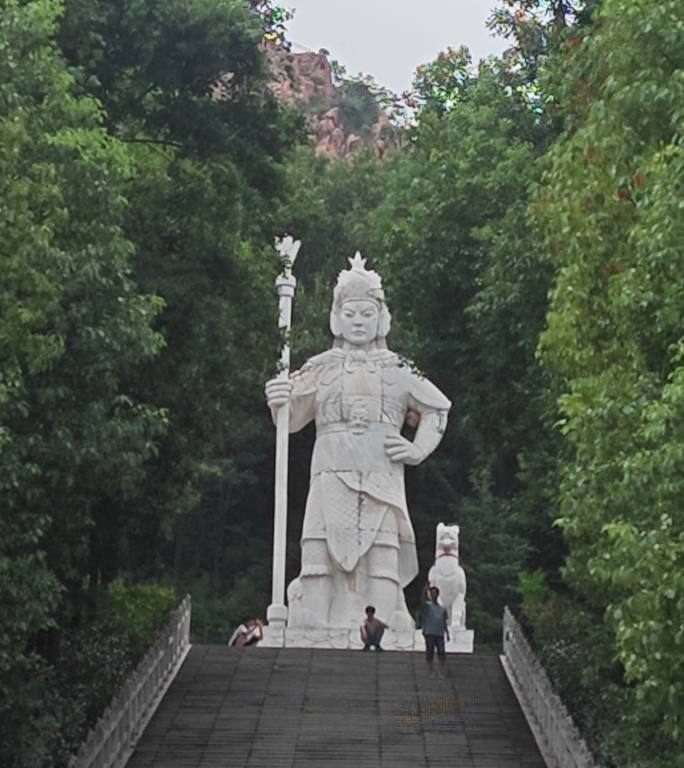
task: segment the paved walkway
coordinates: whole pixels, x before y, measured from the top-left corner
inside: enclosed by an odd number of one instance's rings
[[[544,768],[544,763],[495,653],[449,655],[444,673],[430,676],[423,656],[417,653],[284,649],[239,649],[216,646],[194,646],[141,739],[126,768],[362,768],[373,766],[392,768]]]

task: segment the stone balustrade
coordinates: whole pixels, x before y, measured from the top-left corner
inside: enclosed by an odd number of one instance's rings
[[[549,768],[599,768],[563,703],[555,693],[544,669],[525,637],[521,628],[509,609],[505,607],[503,626],[503,653],[501,661],[537,742],[539,748]]]
[[[76,755],[71,758],[68,768],[123,768],[131,754],[137,740],[142,733],[162,697],[178,671],[190,648],[189,637],[191,610],[190,596],[186,596],[159,634],[155,642],[129,676],[89,734]]]

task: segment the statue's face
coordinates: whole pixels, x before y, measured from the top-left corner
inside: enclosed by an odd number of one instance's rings
[[[343,304],[339,314],[341,337],[350,344],[358,346],[368,344],[376,338],[378,333],[379,310],[375,302],[368,300],[350,300]]]

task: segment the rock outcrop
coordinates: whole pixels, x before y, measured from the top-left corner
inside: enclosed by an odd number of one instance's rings
[[[384,127],[389,125],[389,118],[378,106],[372,123],[362,135],[349,129],[344,120],[344,92],[334,84],[332,70],[326,51],[296,53],[269,45],[267,52],[271,65],[271,87],[277,98],[285,102],[294,103],[306,116],[317,154],[333,159],[348,159],[363,147],[372,146],[381,157],[387,149],[387,143],[382,135]]]
[[[282,49],[269,46],[267,51],[271,64],[271,87],[276,96],[284,101],[296,102],[306,104],[311,103],[316,96],[320,99],[332,99],[335,89],[332,80],[332,69],[325,54],[312,52],[294,53]]]

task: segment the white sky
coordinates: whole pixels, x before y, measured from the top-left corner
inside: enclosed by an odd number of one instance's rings
[[[489,54],[502,52],[506,45],[503,39],[493,37],[485,26],[485,22],[497,0],[287,0],[281,4],[296,11],[288,26],[288,37],[293,43],[294,52],[302,50],[299,46],[317,51],[322,48],[329,50],[331,59],[336,59],[347,68],[348,75],[361,73],[373,75],[378,82],[396,92],[409,88],[416,66],[433,61],[439,52],[448,47],[468,46],[475,62]]]

